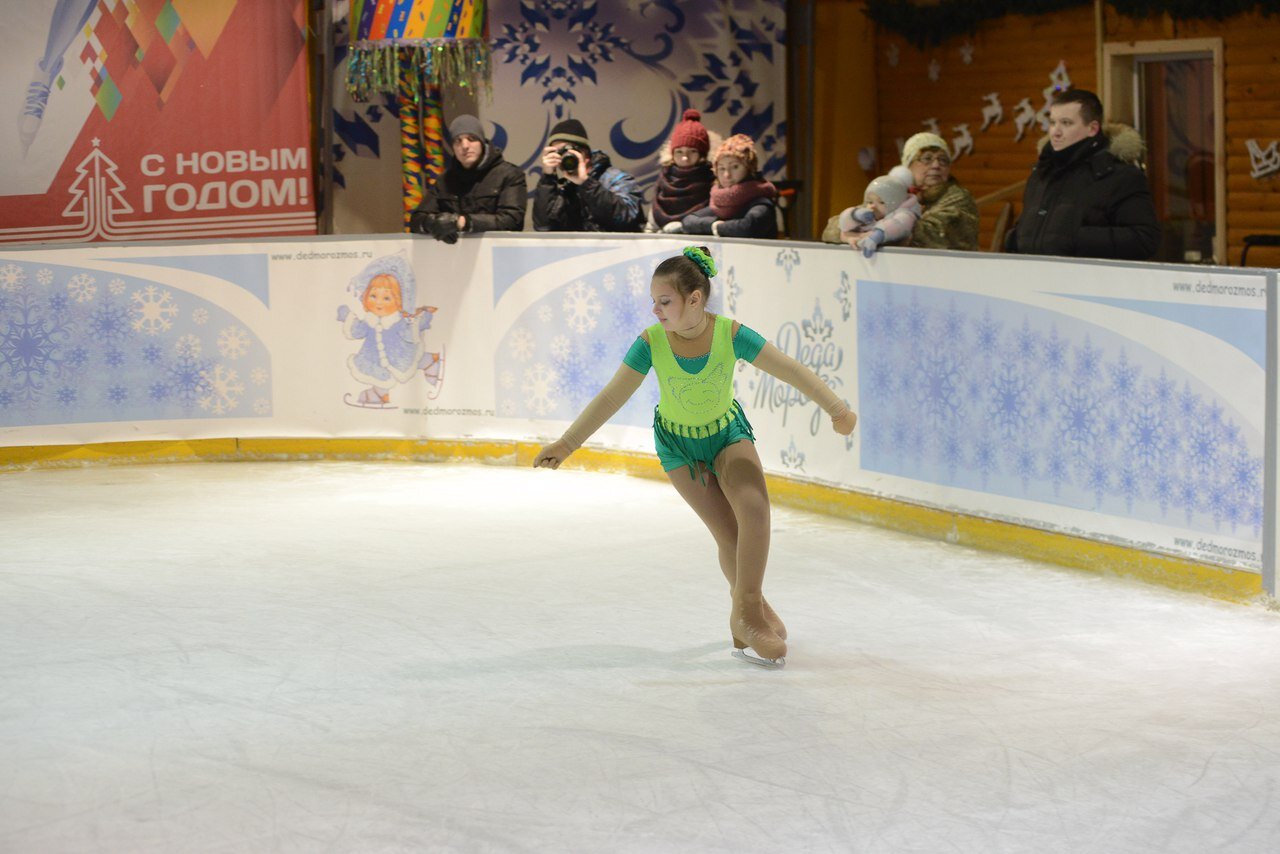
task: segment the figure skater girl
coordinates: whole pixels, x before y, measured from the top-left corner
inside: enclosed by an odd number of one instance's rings
[[[770,533],[770,503],[752,429],[739,403],[733,397],[733,373],[739,358],[791,385],[815,401],[831,416],[835,432],[848,436],[856,426],[856,415],[814,372],[777,349],[756,332],[734,320],[706,311],[716,267],[706,247],[691,247],[658,265],[651,281],[651,296],[658,323],[644,330],[631,347],[621,367],[559,439],[540,450],[533,466],[556,469],[629,400],[652,367],[660,380],[660,400],[654,416],[655,447],[660,461],[672,484],[707,527],[717,543],[720,566],[731,588],[730,629],[736,657],[764,666],[782,667],[787,652],[785,627],[762,596]]]

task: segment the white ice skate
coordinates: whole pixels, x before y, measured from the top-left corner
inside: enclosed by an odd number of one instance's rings
[[[45,71],[39,62],[36,63],[32,78],[27,88],[22,109],[18,121],[18,131],[25,155],[38,133],[49,98],[52,84],[63,64],[60,57],[50,71]]]
[[[399,408],[389,402],[389,396],[380,395],[371,389],[365,389],[355,400],[349,392],[343,395],[343,402],[350,406],[361,408],[386,410]]]
[[[422,370],[429,387],[427,398],[433,400],[438,397],[442,389],[445,365],[445,353],[442,345],[440,352],[426,354],[431,357],[430,363]]]

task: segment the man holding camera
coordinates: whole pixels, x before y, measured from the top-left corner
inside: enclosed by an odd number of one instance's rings
[[[592,151],[584,126],[577,119],[565,119],[554,126],[542,154],[543,174],[535,189],[533,208],[534,229],[539,231],[638,232],[643,230],[645,218],[642,208],[642,190],[634,177],[613,167],[607,154],[600,150]]]
[[[411,231],[432,236],[446,243],[455,243],[460,232],[479,232],[499,230],[523,231],[527,199],[526,177],[519,167],[503,159],[503,149],[492,145],[485,135],[480,121],[474,116],[464,114],[456,117],[449,125],[452,155],[442,176],[426,190],[422,202],[410,217]]]

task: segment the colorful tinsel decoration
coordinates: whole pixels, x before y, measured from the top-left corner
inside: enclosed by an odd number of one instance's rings
[[[491,51],[486,38],[486,0],[353,0],[350,11],[353,38],[348,51],[347,88],[353,102],[367,102],[377,93],[395,94],[400,118],[404,223],[407,231],[411,212],[421,203],[427,183],[434,180],[443,170],[443,127],[441,91],[443,87],[483,88],[489,94],[491,79]]]
[[[348,49],[347,88],[353,102],[367,102],[379,92],[391,93],[400,91],[400,72],[403,67],[413,71],[412,96],[416,99],[423,97],[429,88],[452,86],[482,89],[489,93],[491,81],[491,50],[487,41],[476,39],[457,39],[440,38],[422,40],[413,44],[377,44],[366,42],[355,43]]]
[[[491,82],[491,50],[486,35],[486,0],[353,0],[350,11],[352,38],[348,53],[347,87],[353,101],[366,102],[378,92],[406,94],[402,85],[402,68],[412,69],[412,96],[416,101],[424,97],[432,87],[484,88],[487,93]]]

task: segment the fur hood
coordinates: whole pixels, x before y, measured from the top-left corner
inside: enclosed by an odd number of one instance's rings
[[[669,136],[661,147],[658,153],[658,159],[660,167],[664,168],[674,163]],[[710,163],[715,153],[723,142],[724,138],[723,136],[708,128],[709,147],[706,162]]]
[[[1107,122],[1102,125],[1102,134],[1108,139],[1108,150],[1119,160],[1141,168],[1145,167],[1146,148],[1144,139],[1133,127],[1117,122]],[[1050,137],[1046,134],[1037,142],[1037,153],[1041,152],[1048,143]]]

